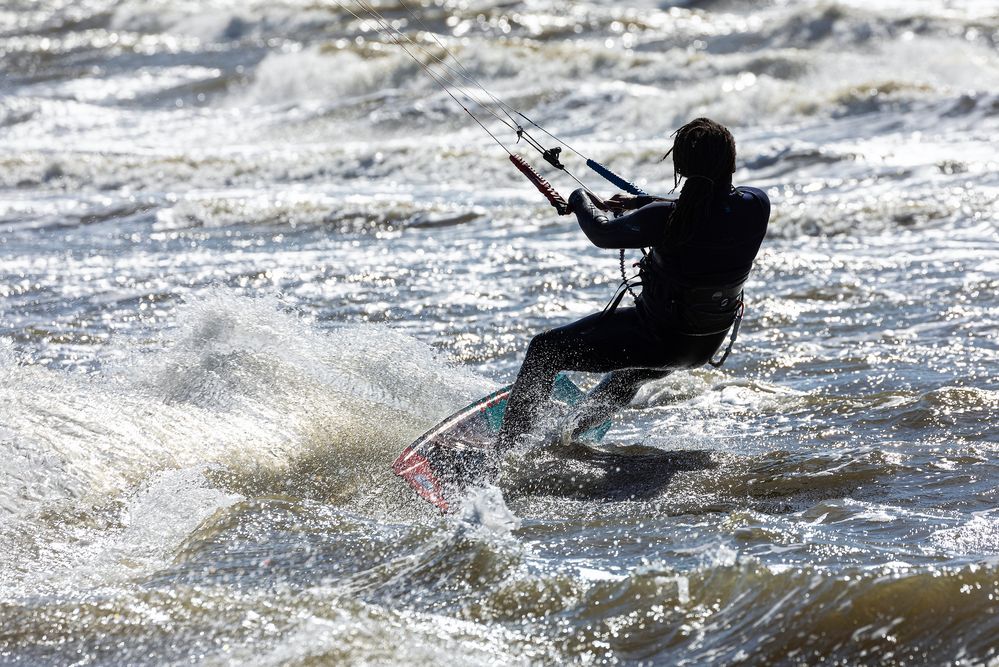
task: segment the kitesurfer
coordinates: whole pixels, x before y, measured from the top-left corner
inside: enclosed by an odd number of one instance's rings
[[[501,452],[518,444],[520,437],[535,430],[545,410],[557,372],[568,370],[607,374],[576,411],[574,429],[577,433],[599,423],[632,400],[643,383],[664,377],[675,370],[694,368],[709,363],[742,313],[743,287],[766,232],[770,211],[769,199],[761,189],[732,185],[736,154],[735,140],[726,127],[707,118],[697,118],[675,132],[673,146],[663,159],[672,154],[676,182],[686,179],[677,199],[617,195],[605,202],[583,188],[574,191],[568,202],[588,240],[602,248],[651,248],[639,265],[640,293],[634,298],[634,306],[619,307],[627,282],[604,311],[533,337],[509,398],[499,440]],[[632,211],[617,218],[607,215],[609,211]]]

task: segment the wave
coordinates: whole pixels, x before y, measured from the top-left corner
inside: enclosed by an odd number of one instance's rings
[[[968,68],[967,62],[988,62],[995,45],[980,40],[955,37],[957,18],[938,18],[939,26],[918,14],[898,16],[896,8],[882,13],[820,2],[820,6],[760,9],[760,21],[747,23],[745,16],[686,10],[664,15],[652,27],[631,23],[633,44],[614,44],[621,38],[620,16],[592,7],[593,24],[574,36],[572,44],[545,34],[524,39],[462,31],[460,20],[452,31],[461,37],[444,36],[472,74],[503,97],[539,94],[544,106],[531,105],[528,110],[539,114],[558,111],[563,115],[581,102],[550,106],[549,101],[600,89],[601,81],[625,81],[669,90],[657,107],[671,110],[692,98],[669,118],[697,115],[697,107],[712,104],[725,113],[724,97],[737,97],[747,109],[736,118],[729,113],[728,122],[745,125],[765,111],[792,114],[858,113],[870,110],[871,97],[881,105],[922,96],[937,89],[990,90],[995,68]],[[382,46],[363,38],[361,48],[344,40],[331,50],[315,43],[298,52],[271,56],[259,67],[249,96],[257,101],[326,98],[397,87],[407,83],[410,91],[434,91],[434,82],[419,71],[401,48],[387,40]],[[407,45],[421,60],[433,63],[431,53],[443,58],[443,51],[410,25],[410,32],[420,45]],[[484,11],[500,12],[495,21],[509,20],[506,7]],[[663,44],[662,34],[682,34],[684,38]],[[435,65],[441,74],[454,77],[454,73]],[[700,26],[701,34],[690,34],[692,24]],[[642,42],[651,35],[655,49]],[[591,110],[601,100],[590,99]]]
[[[155,471],[217,463],[230,465],[237,479],[279,478],[302,461],[325,460],[327,477],[309,488],[352,487],[359,470],[387,468],[395,452],[443,415],[483,393],[492,385],[479,378],[444,364],[430,348],[413,339],[377,326],[346,327],[326,333],[288,312],[273,298],[245,299],[220,291],[191,302],[178,312],[178,327],[163,341],[160,353],[133,353],[127,359],[93,374],[61,372],[4,360],[6,381],[0,395],[5,415],[0,470],[0,511],[8,515],[33,513],[47,503],[67,500],[103,504],[121,495]]]
[[[728,544],[701,540],[685,546],[690,558],[652,559],[625,556],[611,564],[582,557],[554,560],[541,556],[514,540],[470,529],[459,522],[427,526],[373,525],[336,510],[306,507],[277,499],[225,508],[202,528],[174,564],[149,581],[150,588],[204,594],[214,581],[240,587],[243,599],[266,595],[272,604],[260,612],[281,629],[277,652],[286,656],[294,640],[297,654],[370,656],[382,637],[331,643],[322,637],[310,640],[295,630],[295,597],[302,596],[308,609],[336,600],[335,608],[359,602],[378,615],[402,616],[439,627],[457,652],[478,650],[478,632],[453,634],[456,621],[494,630],[512,624],[534,640],[525,647],[523,634],[495,636],[500,656],[519,649],[554,661],[667,662],[674,664],[730,663],[805,664],[835,660],[853,661],[860,652],[890,664],[946,662],[958,654],[977,664],[996,654],[991,639],[999,628],[994,614],[997,564],[993,557],[912,564],[897,560],[866,566],[841,563],[833,554],[829,565],[765,563]],[[231,638],[238,624],[213,630]],[[264,586],[255,570],[265,566],[270,575]],[[364,615],[341,622],[364,628]],[[542,521],[533,531],[547,531]],[[871,519],[891,523],[884,515]]]
[[[336,101],[389,89],[396,89],[424,75],[417,64],[400,49],[387,45],[382,49],[372,48],[362,49],[310,47],[293,53],[268,55],[254,70],[251,83],[245,90],[235,93],[229,103],[238,105],[253,104],[286,104],[313,100],[324,101]]]
[[[597,584],[582,598],[573,615],[573,631],[583,633],[563,641],[584,650],[604,641],[612,654],[624,660],[663,660],[680,663],[735,662],[778,664],[812,664],[817,661],[854,660],[859,653],[886,662],[938,662],[961,654],[976,662],[996,654],[989,638],[999,629],[992,617],[995,565],[931,568],[890,565],[864,570],[849,569],[834,577],[813,567],[769,568],[749,560],[686,572],[664,565],[653,565],[621,582]]]
[[[401,195],[393,202],[388,196],[332,195],[304,192],[297,194],[285,190],[279,194],[265,195],[258,191],[244,193],[232,192],[211,196],[200,194],[197,199],[187,198],[169,207],[157,210],[154,228],[158,233],[193,228],[221,228],[231,226],[297,228],[320,227],[341,232],[370,233],[381,230],[454,226],[477,220],[485,214],[485,210],[470,204],[422,202]]]
[[[182,655],[193,646],[208,657],[261,656],[277,665],[288,660],[403,662],[413,655],[399,653],[396,629],[401,624],[414,634],[417,655],[433,658],[446,654],[484,665],[516,655],[543,662],[759,663],[793,665],[832,661],[854,662],[861,653],[885,664],[952,662],[955,656],[977,665],[994,658],[996,570],[994,559],[919,566],[896,561],[868,567],[770,566],[719,542],[696,545],[696,562],[683,566],[657,559],[607,569],[585,558],[551,562],[512,542],[481,537],[459,526],[418,527],[370,524],[336,510],[296,506],[280,499],[263,499],[252,505],[238,503],[222,507],[169,566],[143,584],[83,601],[49,596],[2,603],[6,623],[0,639],[15,639],[19,655],[101,654],[96,639],[79,639],[77,633],[98,624],[112,636],[127,633],[128,643],[112,655],[174,655],[179,642],[166,643],[142,621],[159,612],[171,614],[171,637],[191,635]]]
[[[975,11],[974,3],[935,9],[924,2],[914,6],[821,2],[768,5],[750,12],[708,7],[618,10],[598,3],[583,7],[584,22],[563,21],[527,7],[513,9],[506,3],[476,3],[476,7],[447,9],[388,3],[378,7],[421,46],[411,48],[422,61],[444,53],[422,28],[435,29],[475,76],[505,95],[570,93],[582,81],[622,80],[668,88],[690,88],[709,78],[722,83],[725,76],[746,73],[778,81],[805,80],[819,109],[827,96],[808,71],[823,70],[847,79],[905,74],[905,78],[988,90],[991,77],[981,78],[982,68],[967,68],[968,61],[986,63],[996,46],[988,12]],[[31,72],[40,53],[53,62],[46,66],[57,77],[60,66],[70,74],[73,58],[110,61],[109,80],[92,80],[84,87],[117,90],[133,84],[113,80],[120,72],[146,73],[136,83],[167,74],[185,60],[170,56],[179,50],[195,56],[208,71],[224,71],[227,79],[246,67],[250,86],[233,94],[242,103],[286,104],[319,98],[330,99],[404,85],[412,92],[432,90],[433,85],[399,46],[377,32],[374,20],[358,20],[335,4],[319,5],[294,1],[245,3],[238,8],[220,1],[192,5],[174,0],[151,3],[128,0],[70,17],[55,3],[38,11],[39,22],[24,25],[19,50],[31,56],[15,69]],[[261,45],[278,42],[288,47],[261,58]],[[161,56],[157,65],[142,56],[149,48]],[[241,53],[239,67],[225,54],[231,50]],[[101,58],[125,48],[126,59]],[[804,93],[796,106],[807,107]],[[80,78],[73,71],[66,85]]]

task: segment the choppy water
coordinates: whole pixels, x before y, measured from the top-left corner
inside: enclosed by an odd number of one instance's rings
[[[618,280],[615,254],[591,248],[571,222],[556,217],[492,143],[400,49],[332,3],[303,0],[7,0],[0,14],[0,664],[405,664],[451,660],[461,664],[994,664],[999,658],[999,296],[999,7],[987,0],[638,3],[440,1],[417,11],[483,83],[585,152],[657,192],[673,177],[658,160],[674,127],[699,114],[730,124],[740,144],[738,181],[766,188],[775,204],[771,230],[750,285],[751,303],[736,352],[723,371],[695,371],[645,388],[608,438],[669,451],[660,463],[606,467],[539,456],[511,465],[501,486],[476,491],[454,517],[439,518],[390,475],[389,463],[403,446],[441,417],[511,378],[531,334],[601,308]],[[431,49],[401,4],[386,0],[377,7]],[[612,192],[570,157],[570,166],[600,192]]]

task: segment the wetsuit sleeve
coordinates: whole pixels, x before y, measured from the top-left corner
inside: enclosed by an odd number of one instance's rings
[[[761,218],[765,224],[769,220],[771,209],[771,204],[769,198],[763,190],[757,188],[744,186],[739,188],[741,190],[751,195],[758,205],[761,212]]]
[[[665,227],[664,223],[674,203],[665,201],[652,203],[621,217],[609,219],[607,213],[595,207],[583,189],[576,189],[569,198],[569,205],[576,215],[581,229],[593,244],[602,248],[640,248],[658,245],[662,242]]]
[[[640,208],[652,203],[674,201],[661,196],[651,195],[643,195],[634,197],[637,204],[636,208]]]

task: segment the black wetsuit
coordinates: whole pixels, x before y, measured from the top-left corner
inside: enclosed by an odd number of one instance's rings
[[[640,265],[641,291],[633,307],[613,307],[568,325],[539,334],[531,342],[508,402],[499,446],[512,447],[519,435],[531,430],[545,405],[558,371],[611,372],[588,396],[577,417],[577,432],[597,424],[632,400],[642,383],[668,375],[673,370],[697,367],[707,363],[723,342],[741,302],[741,291],[766,232],[771,206],[763,190],[740,186],[715,199],[712,215],[697,224],[692,236],[681,245],[671,246],[664,242],[666,223],[676,202],[650,199],[650,203],[620,218],[611,218],[593,205],[582,189],[574,191],[569,202],[585,235],[600,248],[652,248]]]

